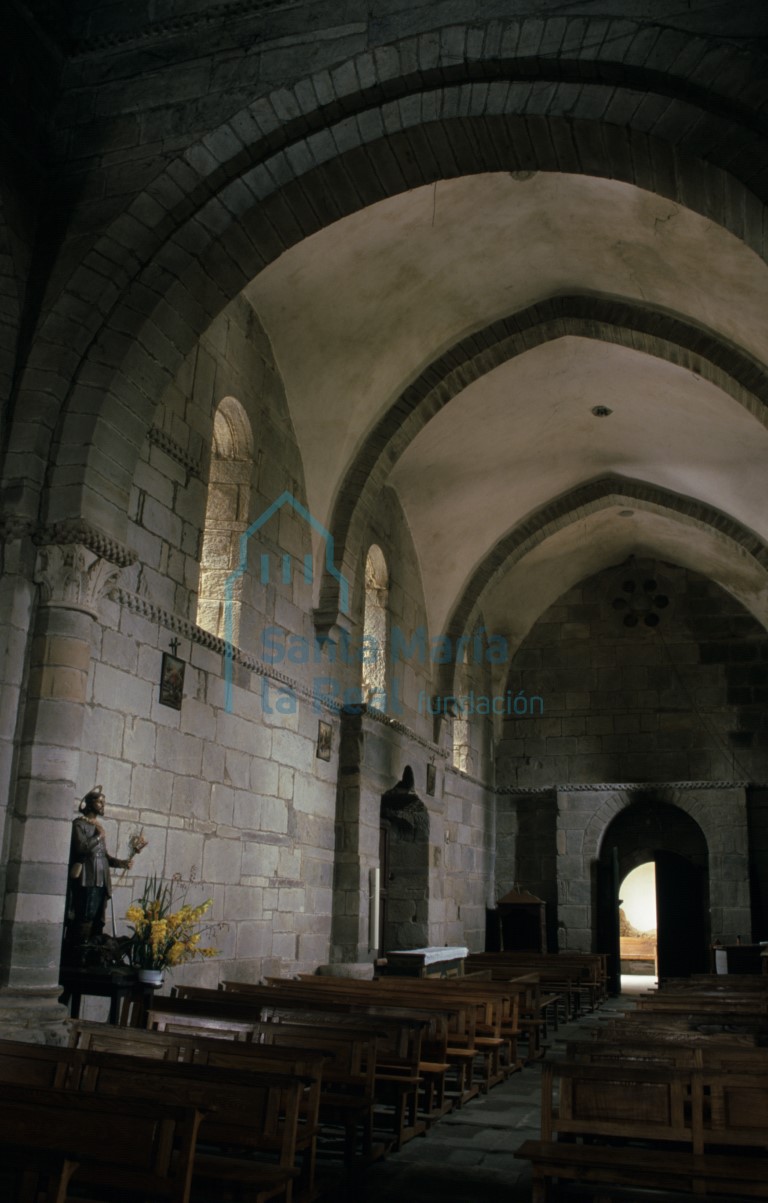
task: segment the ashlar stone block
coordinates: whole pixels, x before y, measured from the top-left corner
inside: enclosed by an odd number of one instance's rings
[[[230,883],[239,882],[241,876],[242,858],[242,844],[240,840],[231,839],[227,840],[215,838],[210,838],[204,843],[203,862],[203,881]]]

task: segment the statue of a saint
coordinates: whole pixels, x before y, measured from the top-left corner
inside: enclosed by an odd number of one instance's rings
[[[88,947],[100,941],[104,928],[107,903],[112,893],[111,868],[131,868],[133,861],[116,858],[108,853],[103,828],[99,820],[104,816],[106,801],[102,786],[98,785],[89,791],[80,802],[78,817],[72,822],[67,910],[67,928],[64,945],[64,962],[70,965],[84,965],[88,957]]]

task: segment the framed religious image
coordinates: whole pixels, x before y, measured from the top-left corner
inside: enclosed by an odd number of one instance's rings
[[[436,778],[436,766],[432,763],[428,763],[426,767],[426,791],[429,796],[435,796]]]
[[[180,711],[182,704],[185,668],[185,662],[174,655],[164,651],[162,659],[161,677],[159,695],[159,700],[162,704]]]
[[[319,719],[318,726],[318,732],[316,753],[316,757],[325,761],[330,761],[331,757],[332,739],[332,725]]]

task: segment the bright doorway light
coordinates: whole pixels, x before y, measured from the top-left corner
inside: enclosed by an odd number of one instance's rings
[[[625,878],[620,887],[621,907],[629,923],[640,934],[651,930],[655,933],[657,926],[655,872],[655,862],[647,862],[632,870]]]
[[[657,924],[655,870],[655,862],[647,862],[634,869],[625,877],[620,887],[620,951],[622,975],[640,975],[655,974],[657,950]]]

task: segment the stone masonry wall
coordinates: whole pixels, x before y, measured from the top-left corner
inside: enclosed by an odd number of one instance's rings
[[[174,979],[213,983],[228,974],[253,979],[267,972],[309,971],[354,944],[354,956],[364,956],[367,947],[368,871],[377,862],[380,800],[410,762],[431,815],[428,912],[430,940],[481,946],[492,831],[489,806],[480,783],[444,770],[444,757],[428,742],[433,722],[418,700],[431,689],[432,665],[403,657],[389,663],[396,705],[389,716],[367,719],[357,788],[343,772],[337,794],[341,726],[335,689],[333,706],[320,702],[317,681],[330,679],[349,689],[359,683],[359,666],[315,658],[311,584],[298,572],[286,583],[275,570],[266,586],[259,578],[260,553],[289,550],[298,564],[311,550],[309,530],[290,509],[280,511],[254,539],[244,580],[240,645],[229,710],[222,643],[194,625],[213,413],[223,396],[235,396],[251,425],[254,447],[249,516],[251,522],[287,489],[304,503],[301,466],[270,346],[247,302],[238,299],[213,326],[162,399],[137,471],[131,505],[130,542],[139,557],[101,608],[94,634],[80,770],[82,792],[99,780],[110,801],[108,830],[113,851],[125,856],[129,834],[141,827],[150,843],[131,873],[117,875],[114,904],[119,931],[128,902],[140,892],[146,874],[181,875],[195,900],[212,896],[219,959],[176,971]],[[379,543],[390,565],[389,616],[408,642],[425,616],[418,567],[405,522],[392,494],[384,494],[371,540]],[[174,637],[187,668],[181,711],[159,704],[160,660]],[[316,757],[319,721],[332,725],[330,761]],[[264,633],[269,627],[285,633],[273,663],[267,658]],[[426,760],[437,761],[435,798],[426,796]],[[353,600],[353,648],[362,623],[362,596]],[[287,653],[291,637],[311,651],[306,662]]]
[[[236,301],[212,327],[161,402],[137,472],[132,496],[130,540],[140,559],[122,575],[119,591],[103,604],[95,631],[81,766],[82,792],[97,781],[104,784],[111,806],[113,844],[125,856],[129,831],[142,827],[150,843],[130,875],[119,876],[114,902],[118,921],[150,872],[194,881],[194,898],[213,897],[219,959],[175,972],[175,980],[217,981],[228,973],[253,979],[268,971],[307,970],[328,959],[332,903],[335,791],[339,736],[338,716],[312,693],[314,673],[328,671],[312,663],[264,664],[264,629],[269,625],[311,644],[312,588],[299,571],[283,582],[275,553],[269,584],[259,583],[259,554],[289,550],[299,566],[311,549],[309,531],[294,511],[282,510],[271,519],[248,561],[240,644],[245,657],[230,667],[233,694],[228,705],[225,660],[218,641],[194,625],[213,411],[223,396],[236,396],[251,423],[254,448],[249,517],[251,521],[287,489],[303,502],[301,465],[290,427],[280,380],[266,339],[246,302]],[[161,658],[175,635],[179,640],[177,654],[187,662],[183,704],[179,712],[157,700]],[[319,720],[332,725],[330,761],[316,757]]]
[[[608,824],[628,807],[642,803],[644,798],[673,805],[692,819],[703,835],[702,847],[706,846],[711,933],[725,943],[736,943],[736,936],[750,930],[747,841],[747,814],[744,788],[714,784],[711,788],[703,783],[686,788],[671,787],[579,790],[565,788],[557,791],[557,897],[558,948],[586,951],[595,951],[598,924],[597,861]],[[665,831],[657,833],[657,842],[662,843]]]
[[[743,607],[717,585],[695,574],[667,564],[640,561],[601,573],[568,592],[538,620],[512,660],[508,689],[543,698],[543,712],[506,721],[497,759],[498,783],[503,786],[547,786],[559,783],[740,779],[764,781],[768,770],[768,726],[764,707],[768,692],[768,635]],[[669,606],[655,609],[659,622],[657,627],[623,625],[628,609],[613,609],[614,600],[629,598],[623,587],[631,579],[647,597],[668,596]],[[658,588],[646,593],[642,584],[654,580]]]

